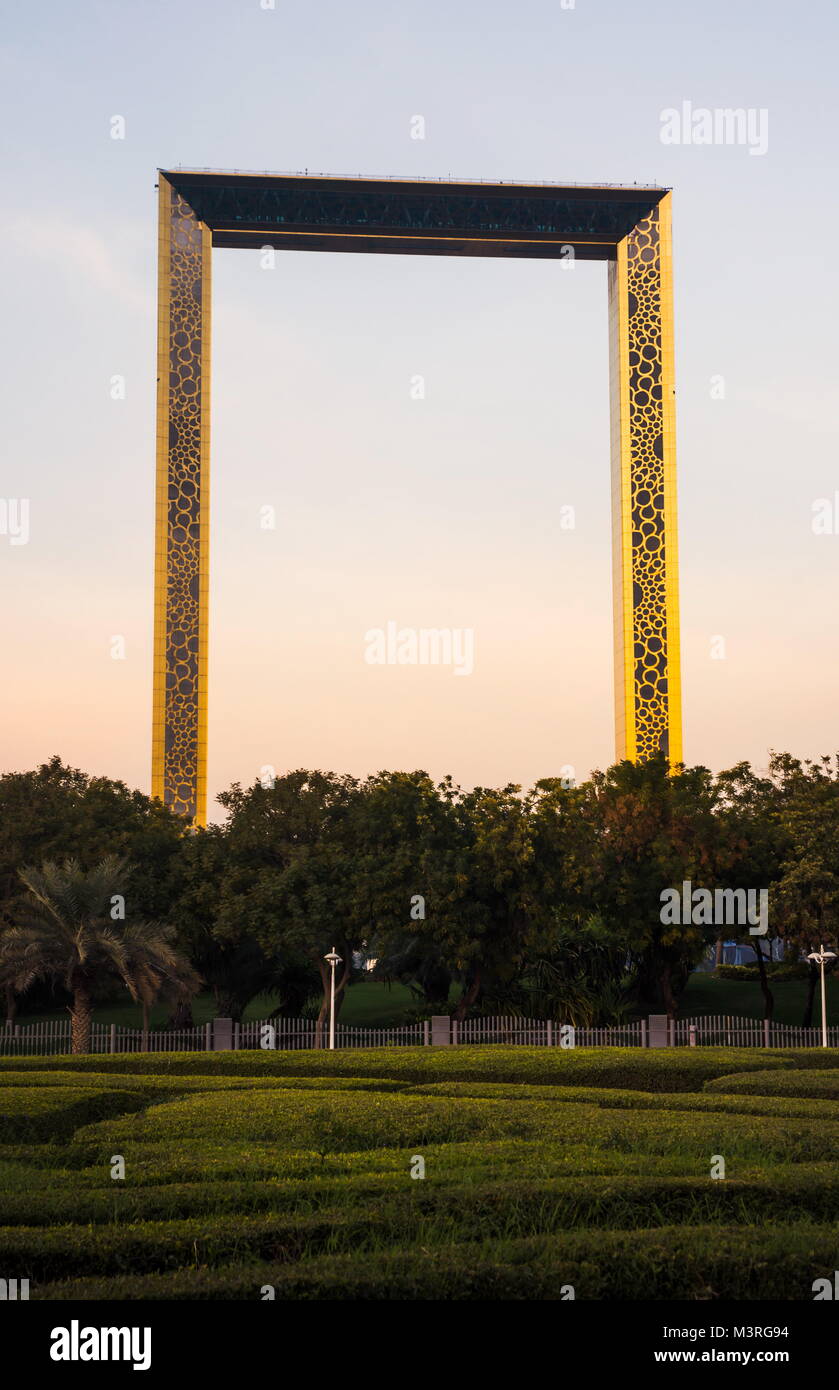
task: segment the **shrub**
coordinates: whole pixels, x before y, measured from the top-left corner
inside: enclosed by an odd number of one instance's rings
[[[501,1084],[462,1082],[446,1082],[414,1087],[408,1094],[518,1101],[537,1100],[595,1105],[604,1109],[657,1110],[732,1113],[788,1117],[839,1119],[839,1114],[831,1099],[802,1099],[797,1103],[784,1098],[796,1093],[785,1089],[771,1096],[750,1087],[737,1087],[749,1094],[716,1094],[717,1090],[727,1093],[726,1077],[706,1083],[704,1093],[648,1092],[592,1087],[513,1086]],[[831,1093],[818,1087],[808,1094],[825,1098]],[[760,1075],[771,1077],[787,1073],[745,1073],[748,1078]],[[817,1078],[833,1074],[803,1072],[803,1076]]]
[[[34,1286],[31,1297],[39,1299],[230,1299],[259,1301],[264,1284],[275,1288],[277,1300],[553,1300],[561,1299],[564,1285],[573,1285],[577,1299],[618,1300],[707,1300],[712,1299],[810,1301],[813,1281],[833,1272],[837,1255],[834,1232],[804,1225],[746,1230],[739,1227],[663,1227],[650,1231],[596,1231],[449,1246],[437,1249],[405,1248],[365,1253],[363,1261],[348,1255],[325,1256],[296,1264],[235,1261],[223,1270],[202,1267],[165,1274],[86,1278]]]
[[[70,1136],[77,1128],[104,1117],[139,1109],[145,1102],[141,1094],[127,1089],[108,1090],[72,1084],[62,1088],[44,1087],[14,1087],[4,1091],[0,1097],[0,1141],[22,1143]]]
[[[806,1107],[807,1112],[815,1116],[823,1112],[823,1107],[818,1106],[817,1101],[832,1102],[839,1100],[839,1070],[808,1071],[792,1069],[784,1072],[758,1071],[745,1075],[728,1075],[713,1079],[705,1083],[705,1092],[722,1092],[732,1096],[745,1095],[772,1098],[788,1097],[811,1101]],[[839,1116],[839,1110],[834,1105],[831,1112]]]
[[[34,1298],[259,1298],[262,1284],[273,1284],[281,1299],[556,1298],[562,1283],[574,1284],[578,1298],[812,1298],[812,1282],[835,1269],[839,1194],[839,1072],[830,1053],[711,1049],[579,1051],[467,1048],[336,1053],[266,1053],[13,1059],[0,1063],[0,1247],[10,1277],[30,1278]],[[112,1154],[126,1155],[126,1180],[110,1180]],[[726,1156],[726,1180],[710,1178],[712,1154]],[[412,1154],[425,1158],[425,1182],[410,1179]]]
[[[778,1051],[748,1048],[604,1049],[519,1048],[491,1045],[444,1048],[410,1048],[291,1051],[247,1051],[216,1053],[122,1054],[111,1056],[70,1056],[0,1059],[0,1076],[8,1070],[91,1072],[128,1075],[186,1076],[315,1077],[391,1080],[407,1084],[451,1080],[590,1086],[653,1091],[699,1091],[707,1079],[733,1072],[792,1067],[822,1067],[831,1063],[821,1049]]]
[[[806,962],[766,962],[766,974],[773,983],[805,979],[809,978],[809,968]],[[760,978],[758,965],[721,965],[716,967],[714,974],[720,979],[757,982]]]
[[[267,1090],[192,1095],[149,1107],[141,1117],[89,1126],[77,1135],[78,1144],[120,1145],[126,1141],[159,1142],[182,1132],[194,1138],[272,1142],[279,1148],[310,1149],[317,1153],[452,1141],[480,1134],[490,1136],[531,1134],[546,1108],[538,1101],[532,1109],[479,1100],[462,1101],[435,1097],[360,1091],[289,1090],[273,1087]]]
[[[377,1244],[520,1236],[599,1227],[630,1229],[680,1223],[737,1222],[745,1225],[801,1222],[816,1205],[823,1222],[839,1220],[839,1173],[828,1167],[792,1167],[740,1174],[733,1164],[725,1181],[712,1180],[708,1174],[672,1175],[645,1172],[540,1178],[511,1170],[502,1178],[489,1172],[464,1184],[461,1174],[442,1177],[431,1168],[432,1182],[413,1184],[404,1161],[400,1171],[291,1182],[253,1181],[194,1182],[135,1188],[111,1182],[110,1189],[6,1193],[0,1196],[0,1220],[5,1227],[96,1226],[108,1233],[145,1223],[150,1240],[157,1225],[192,1218],[253,1217],[257,1212],[298,1221],[314,1216],[327,1219],[332,1233],[328,1240],[344,1249]],[[39,1261],[43,1243],[35,1232],[14,1247],[16,1258]],[[305,1244],[306,1255],[322,1248],[324,1225],[319,1218]],[[362,1225],[346,1230],[342,1224],[348,1217]],[[255,1226],[258,1241],[264,1228]]]
[[[749,1113],[723,1113],[712,1103],[705,1114],[696,1107],[611,1107],[540,1099],[515,1102],[366,1092],[314,1093],[277,1090],[193,1096],[152,1106],[139,1116],[93,1124],[77,1132],[75,1143],[90,1157],[106,1158],[108,1152],[124,1152],[126,1144],[162,1142],[183,1133],[194,1139],[272,1142],[278,1149],[308,1149],[318,1154],[390,1147],[422,1152],[421,1145],[456,1142],[472,1138],[513,1138],[587,1144],[593,1147],[654,1153],[681,1152],[704,1156],[709,1153],[772,1154],[780,1161],[839,1157],[839,1123],[824,1118],[816,1127],[807,1119],[763,1115],[758,1127]]]
[[[127,1074],[83,1071],[77,1080],[74,1072],[66,1069],[46,1070],[28,1070],[7,1072],[0,1068],[0,1079],[3,1087],[24,1087],[31,1088],[79,1086],[86,1090],[98,1088],[113,1090],[123,1089],[146,1093],[149,1097],[205,1092],[289,1089],[342,1091],[346,1090],[385,1091],[402,1091],[409,1083],[392,1079],[355,1077],[260,1075],[210,1075],[135,1073]]]

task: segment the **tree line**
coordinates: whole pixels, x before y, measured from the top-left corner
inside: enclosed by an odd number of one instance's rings
[[[32,771],[0,776],[0,983],[5,987],[7,1015],[80,997],[86,1016],[117,980],[147,1009],[160,997],[170,1000],[173,1025],[190,1022],[190,999],[202,984],[213,991],[219,1013],[237,1019],[256,995],[271,994],[277,1013],[292,1017],[314,1008],[322,1021],[328,1007],[327,953],[334,945],[343,959],[335,985],[339,1007],[353,976],[353,956],[376,958],[374,978],[410,984],[420,1012],[524,1013],[587,1025],[618,1022],[648,1012],[675,1013],[691,971],[724,936],[753,945],[766,1018],[773,1011],[771,942],[780,942],[787,959],[800,960],[821,943],[836,945],[839,901],[839,757],[805,761],[774,753],[765,772],[744,762],[717,775],[700,766],[670,770],[664,759],[615,765],[577,785],[547,777],[533,787],[461,788],[449,776],[437,783],[424,772],[382,772],[365,778],[303,769],[220,794],[225,821],[199,830],[124,783],[83,773],[55,758]],[[722,923],[714,910],[661,911],[665,895],[688,890],[733,903],[746,891],[768,891],[767,933],[753,936],[744,919]],[[810,965],[804,1024],[811,1022],[818,972]]]

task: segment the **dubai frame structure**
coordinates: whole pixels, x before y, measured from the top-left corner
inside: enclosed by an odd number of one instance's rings
[[[608,264],[610,366],[616,757],[641,760],[663,752],[674,765],[682,760],[676,502],[671,193],[657,186],[537,185],[160,170],[159,177],[157,471],[152,792],[177,812],[203,825],[206,812],[208,639],[211,260],[212,247],[522,258],[605,260]]]

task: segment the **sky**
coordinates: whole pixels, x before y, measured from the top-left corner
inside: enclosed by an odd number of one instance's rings
[[[745,758],[764,768],[772,747],[807,757],[835,750],[839,685],[839,475],[836,399],[836,7],[826,0],[794,7],[774,1],[546,0],[291,5],[285,0],[82,0],[73,6],[44,0],[7,9],[0,58],[5,141],[2,227],[4,440],[0,462],[0,564],[6,649],[0,723],[0,771],[30,768],[56,752],[76,767],[150,787],[156,307],[156,169],[179,167],[572,182],[658,183],[673,189],[684,758],[719,770]],[[266,269],[257,251],[214,251],[209,756],[210,797],[269,768],[319,767],[356,774],[417,767],[472,787],[587,773],[614,760],[606,265],[284,252]],[[388,624],[471,632],[473,667],[370,665],[365,635]],[[744,108],[762,136],[736,144],[666,143],[666,111]]]

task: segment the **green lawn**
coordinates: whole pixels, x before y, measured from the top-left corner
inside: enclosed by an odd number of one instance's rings
[[[680,1002],[680,1016],[684,1018],[701,1015],[729,1015],[764,1018],[763,998],[758,980],[745,982],[720,979],[709,973],[693,972]],[[802,1025],[808,982],[801,980],[792,980],[771,985],[775,1003],[774,1020],[779,1023]],[[839,1024],[839,983],[834,979],[828,979],[826,991],[829,1024]],[[813,1020],[813,1026],[819,1026],[821,1021],[820,998],[817,990]]]
[[[341,1023],[378,1026],[401,1023],[405,1011],[417,1007],[417,999],[405,985],[363,982],[350,986],[340,1017]],[[95,1009],[95,1021],[129,1027],[141,1027],[141,1008],[129,1000],[111,1003]],[[215,999],[209,991],[197,996],[193,1002],[193,1017],[196,1024],[202,1024],[216,1017]],[[276,1000],[268,995],[253,1000],[244,1013],[245,1021],[264,1019],[275,1006]],[[56,1019],[66,1019],[67,1011],[59,1008],[36,1015],[22,1013],[17,1020],[20,1024]],[[169,1009],[165,1004],[151,1009],[151,1027],[159,1027],[165,1023]]]
[[[680,1016],[685,1017],[707,1014],[763,1018],[763,1001],[758,982],[723,981],[708,973],[694,972],[681,1001]],[[418,1001],[407,986],[367,981],[350,985],[340,1016],[341,1023],[374,1026],[398,1025],[406,1012],[416,1008]],[[806,981],[790,981],[773,985],[776,1022],[801,1025],[806,991]],[[129,1001],[102,1006],[94,1013],[97,1022],[133,1027],[141,1027],[141,1010]],[[213,995],[208,992],[197,996],[193,1003],[193,1016],[196,1024],[203,1024],[216,1016]],[[277,1001],[267,996],[253,1001],[245,1011],[245,1021],[266,1018]],[[827,990],[829,1023],[839,1024],[839,980],[829,980]],[[40,1020],[67,1018],[66,1011],[57,1009],[40,1015],[21,1015],[18,1021],[23,1024]],[[161,1026],[166,1022],[167,1006],[156,1006],[151,1013],[151,1027]],[[820,1023],[820,1006],[817,994],[814,1027]],[[450,998],[453,1003],[459,990],[453,985]]]
[[[31,1299],[261,1299],[269,1285],[280,1299],[558,1299],[570,1285],[579,1299],[812,1300],[812,1283],[835,1270],[839,1213],[839,1074],[832,1055],[814,1051],[494,1048],[441,1048],[0,1059],[0,1242],[6,1278],[29,1279]],[[116,1154],[124,1161],[124,1176],[112,1176]]]

